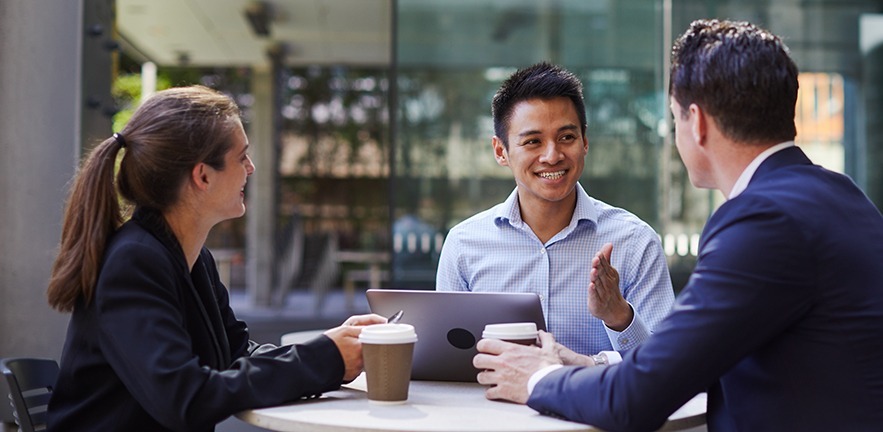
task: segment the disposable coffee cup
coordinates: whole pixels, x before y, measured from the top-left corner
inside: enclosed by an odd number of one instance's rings
[[[414,346],[418,338],[413,326],[406,324],[377,324],[364,327],[360,334],[359,339],[362,344],[362,352],[367,384],[367,394],[369,402],[379,404],[402,404],[407,402]]]
[[[511,323],[489,324],[486,325],[482,334],[482,338],[497,339],[524,345],[536,345],[538,332],[535,322],[521,322],[519,323]]]

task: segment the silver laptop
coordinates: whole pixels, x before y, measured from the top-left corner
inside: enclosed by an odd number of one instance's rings
[[[545,329],[545,322],[539,296],[532,293],[443,292],[429,290],[370,289],[365,293],[372,312],[387,317],[400,310],[405,311],[400,322],[414,325],[418,340],[415,346],[411,379],[423,380],[476,382],[478,370],[471,365],[477,351],[475,345],[480,338],[485,324],[515,322],[536,322],[538,329]]]

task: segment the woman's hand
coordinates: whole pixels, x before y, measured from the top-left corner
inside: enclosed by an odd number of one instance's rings
[[[342,325],[347,326],[360,326],[385,323],[388,322],[386,318],[376,314],[365,314],[363,315],[355,315],[350,317],[344,321]]]
[[[334,342],[338,349],[344,362],[345,369],[343,378],[344,382],[349,382],[356,378],[363,370],[362,348],[358,338],[363,327],[367,325],[386,323],[386,318],[376,314],[353,315],[342,324],[323,333]]]

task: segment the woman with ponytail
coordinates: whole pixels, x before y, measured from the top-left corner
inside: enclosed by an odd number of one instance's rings
[[[353,316],[344,324],[305,344],[277,347],[249,341],[247,326],[236,318],[210,252],[203,245],[213,225],[245,214],[244,187],[255,168],[247,152],[248,144],[235,103],[229,97],[202,86],[163,90],[144,102],[123,130],[94,147],[75,177],[65,211],[60,245],[47,292],[50,305],[59,311],[72,313],[61,361],[59,377],[49,405],[49,429],[59,431],[125,430],[130,431],[211,431],[217,423],[238,411],[288,402],[334,389],[361,373],[361,348],[357,338],[362,326],[386,321],[377,315]]]

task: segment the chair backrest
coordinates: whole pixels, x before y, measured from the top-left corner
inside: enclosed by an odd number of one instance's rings
[[[14,417],[10,399],[8,398],[9,392],[5,377],[4,378],[0,372],[0,431],[9,432],[17,429],[15,426],[15,417]]]
[[[22,432],[28,432],[45,430],[47,421],[47,407],[59,373],[58,363],[51,359],[25,358],[7,358],[0,360],[0,371],[4,376],[9,388],[9,396],[16,422]]]

